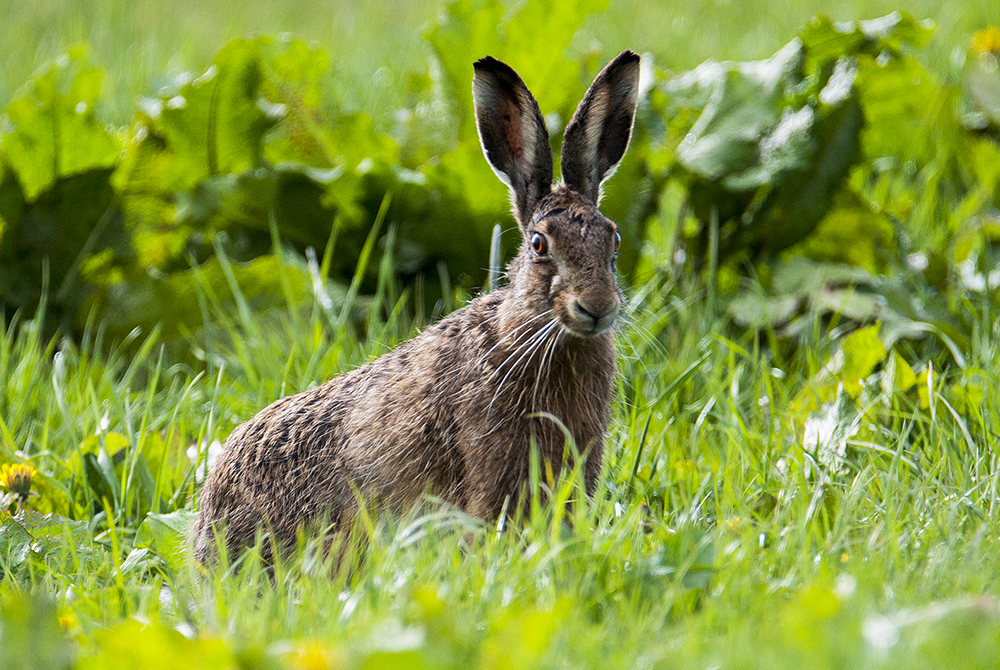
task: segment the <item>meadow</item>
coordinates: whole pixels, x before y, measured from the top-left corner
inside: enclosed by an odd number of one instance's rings
[[[164,4],[149,2],[20,3],[0,1],[0,198],[0,668],[982,668],[1000,665],[1000,397],[1000,273],[1000,11],[992,1],[910,3],[903,16],[889,2],[799,3],[451,2]],[[626,47],[644,55],[643,95],[628,158],[608,184],[604,209],[624,230],[620,269],[629,307],[615,334],[621,361],[614,413],[597,493],[588,499],[577,476],[533,472],[534,504],[520,517],[489,525],[432,499],[405,515],[362,514],[354,527],[355,544],[334,562],[308,537],[267,572],[257,549],[207,569],[189,559],[185,538],[212,455],[233,428],[273,400],[314,386],[385,352],[487,288],[494,224],[502,230],[502,257],[518,243],[503,188],[484,162],[470,117],[471,60],[489,52],[513,64],[538,97],[551,129],[560,129],[600,65]]]

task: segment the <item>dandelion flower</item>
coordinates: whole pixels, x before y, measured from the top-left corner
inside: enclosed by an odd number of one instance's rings
[[[30,493],[33,478],[37,475],[37,471],[29,465],[19,464],[4,464],[0,469],[0,485],[8,491],[11,496],[18,498],[22,504],[27,501]]]
[[[995,54],[1000,53],[1000,28],[993,26],[989,26],[985,28],[977,31],[972,36],[972,51],[978,55]]]

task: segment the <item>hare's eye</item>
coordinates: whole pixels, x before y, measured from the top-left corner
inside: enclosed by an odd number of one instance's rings
[[[547,245],[547,241],[545,237],[537,232],[532,235],[531,242],[531,246],[536,255],[541,256],[546,255],[548,250]]]
[[[619,249],[621,244],[621,237],[619,233],[615,231],[614,242],[614,249],[617,253]]]

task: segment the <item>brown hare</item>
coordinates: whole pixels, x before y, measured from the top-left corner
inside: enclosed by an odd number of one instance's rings
[[[484,295],[384,356],[308,391],[276,401],[232,432],[204,487],[193,535],[195,556],[204,563],[220,537],[231,554],[253,543],[259,529],[282,551],[293,545],[299,528],[321,521],[344,526],[357,510],[358,496],[398,509],[411,505],[429,492],[474,515],[490,518],[517,507],[528,476],[531,449],[556,472],[580,453],[587,492],[592,493],[599,474],[616,370],[616,355],[611,330],[624,300],[615,275],[615,255],[621,240],[615,225],[598,211],[601,183],[613,173],[628,146],[637,102],[639,55],[625,50],[598,74],[567,126],[561,156],[563,183],[552,186],[553,164],[548,135],[537,103],[513,68],[489,56],[474,63],[473,93],[478,131],[487,161],[510,190],[512,209],[524,240],[507,270],[508,285]],[[571,435],[578,451],[568,449],[564,427]]]

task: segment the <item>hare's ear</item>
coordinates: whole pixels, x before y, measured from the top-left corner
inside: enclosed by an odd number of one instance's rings
[[[537,103],[519,76],[507,65],[491,57],[485,57],[474,64],[473,94],[477,127],[484,153],[493,170],[510,189],[513,211],[522,226],[527,224],[539,200],[551,191],[553,167],[548,135]]]
[[[630,137],[637,103],[640,56],[626,49],[600,72],[588,90],[567,127],[561,155],[563,179],[567,186],[597,204],[600,198],[600,184],[611,176],[625,153]]]

